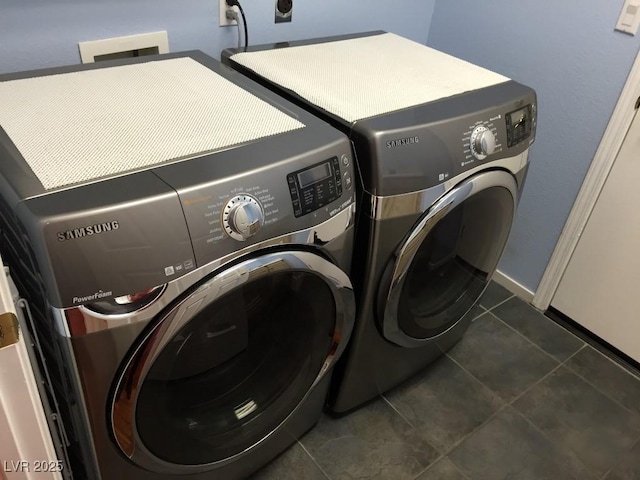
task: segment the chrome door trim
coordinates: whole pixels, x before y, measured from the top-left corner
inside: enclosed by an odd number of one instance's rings
[[[457,184],[483,170],[496,169],[502,169],[515,174],[527,166],[528,158],[528,149],[514,157],[510,157],[491,162],[486,162],[470,170],[464,172],[437,185],[424,190],[391,196],[376,196],[365,192],[364,204],[370,218],[377,220],[382,220],[414,214],[420,214],[431,207],[434,202]]]
[[[395,252],[393,263],[393,271],[382,316],[382,328],[384,337],[397,344],[404,347],[420,347],[438,337],[422,339],[415,338],[408,335],[400,328],[397,316],[400,294],[404,286],[409,268],[421,244],[436,224],[452,210],[474,195],[489,188],[502,187],[509,191],[513,199],[515,212],[517,197],[517,186],[515,178],[512,174],[502,170],[482,172],[468,179],[448,192],[431,207],[407,236]]]
[[[124,368],[117,381],[115,392],[109,401],[109,414],[111,431],[116,443],[123,453],[137,465],[153,471],[170,474],[183,474],[211,470],[234,461],[243,456],[279,429],[280,425],[246,450],[224,460],[202,465],[178,465],[159,459],[146,449],[139,436],[136,427],[136,409],[139,390],[155,360],[170,340],[196,313],[228,292],[249,281],[266,276],[278,271],[300,271],[313,272],[323,279],[330,288],[336,305],[336,326],[333,336],[333,345],[310,389],[302,399],[302,403],[343,352],[351,334],[355,317],[355,299],[349,278],[340,268],[316,254],[302,251],[286,251],[267,254],[247,260],[223,270],[204,283],[168,311],[146,335],[126,361]],[[283,422],[293,414],[295,408]],[[193,309],[194,302],[199,304]]]
[[[123,325],[149,321],[162,311],[165,307],[190,287],[212,272],[228,262],[246,255],[268,247],[280,245],[315,245],[319,247],[343,235],[354,225],[356,203],[352,203],[325,222],[307,229],[289,233],[255,244],[246,246],[201,267],[168,283],[162,294],[152,303],[139,310],[130,313],[114,315],[107,315],[96,312],[82,306],[63,309],[53,308],[53,316],[58,333],[63,336],[70,337],[78,336],[119,327]]]

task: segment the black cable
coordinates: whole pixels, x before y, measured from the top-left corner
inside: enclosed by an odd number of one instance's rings
[[[244,49],[245,53],[247,51],[248,43],[248,29],[245,14],[242,7],[239,2],[238,0],[226,0],[227,5],[231,7],[236,6],[239,8],[241,16],[242,16],[243,23],[245,36],[245,44]]]

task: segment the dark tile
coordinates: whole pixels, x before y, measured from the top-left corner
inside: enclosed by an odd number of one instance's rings
[[[591,471],[601,476],[617,463],[620,457],[629,450],[640,436],[640,416],[626,410],[585,382],[564,366],[550,375],[515,402],[514,406],[547,435],[550,439],[563,448],[571,449]]]
[[[571,452],[561,451],[511,407],[507,407],[467,439],[448,456],[462,472],[473,480],[494,480],[498,479],[523,480],[545,480],[594,479],[583,464]]]
[[[471,318],[471,320],[474,320],[486,312],[486,311],[483,307],[478,304],[475,304],[467,314],[467,316]]]
[[[413,479],[430,465],[438,456],[437,452],[422,435],[418,430],[412,427],[389,405],[383,399],[379,399],[348,415],[338,419],[323,417],[315,428],[302,438],[301,442],[322,469],[332,480],[362,478],[371,479],[407,480]]]
[[[530,305],[515,296],[493,309],[492,313],[525,336],[560,362],[564,361],[580,349],[585,343],[561,327]]]
[[[311,458],[297,442],[286,451],[254,475],[250,477],[250,480],[297,480],[301,479],[310,480],[327,480],[327,478]]]
[[[634,448],[628,453],[622,462],[605,477],[606,480],[640,480],[640,442],[638,442]]]
[[[510,401],[520,394],[551,371],[558,363],[546,355],[524,338],[501,322],[491,313],[487,313],[472,323],[466,334],[460,342],[447,353],[472,374],[504,399]]]
[[[614,399],[627,408],[640,414],[640,380],[618,365],[589,346],[584,348],[568,361],[566,365],[608,396]]]
[[[449,358],[444,356],[419,376],[384,395],[398,412],[420,431],[426,439],[442,453],[446,453],[453,445],[461,440],[484,422],[504,404],[499,397],[481,384]]]
[[[466,478],[448,458],[444,457],[435,464],[427,469],[424,473],[419,476],[416,480],[466,480]]]
[[[509,291],[495,282],[496,281],[492,281],[487,288],[480,299],[478,303],[486,309],[490,309],[512,296],[514,295]]]

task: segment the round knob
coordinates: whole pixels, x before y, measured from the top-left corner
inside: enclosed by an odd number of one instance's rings
[[[471,136],[471,151],[475,157],[481,160],[494,153],[496,145],[496,140],[492,131],[483,126],[478,126],[473,132]]]
[[[264,221],[264,214],[262,208],[256,199],[249,195],[239,195],[228,201],[223,211],[222,218],[222,222],[226,233],[231,237],[239,241],[243,241],[254,235],[260,228]]]

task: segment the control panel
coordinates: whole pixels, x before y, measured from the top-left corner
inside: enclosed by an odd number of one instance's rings
[[[516,110],[505,115],[507,135],[507,144],[509,148],[527,139],[531,134],[533,122],[533,105],[527,105],[526,107]]]
[[[345,178],[341,177],[340,161],[343,161],[346,168],[350,163],[349,157],[344,154],[340,160],[335,157],[301,170],[288,174],[287,179],[295,217],[303,216],[321,208],[337,199],[342,195],[343,187],[352,189],[352,180],[349,172],[345,172]]]
[[[460,166],[464,167],[479,160],[483,160],[496,153],[502,152],[507,148],[512,148],[530,137],[534,124],[534,106],[530,104],[504,115],[497,115],[485,120],[479,120],[468,126],[468,130],[463,135],[462,140],[464,151],[464,160]],[[502,144],[506,138],[506,147]]]
[[[207,167],[208,156],[193,160],[187,173],[191,176],[184,183],[189,187],[178,191],[192,244],[197,267],[203,265],[247,246],[313,227],[322,223],[350,207],[354,200],[352,178],[354,172],[351,157],[333,148],[328,152],[317,152],[312,158],[294,157],[289,165],[280,165],[276,162],[258,173],[250,171],[240,176],[230,175],[224,179],[207,182],[191,187]]]

